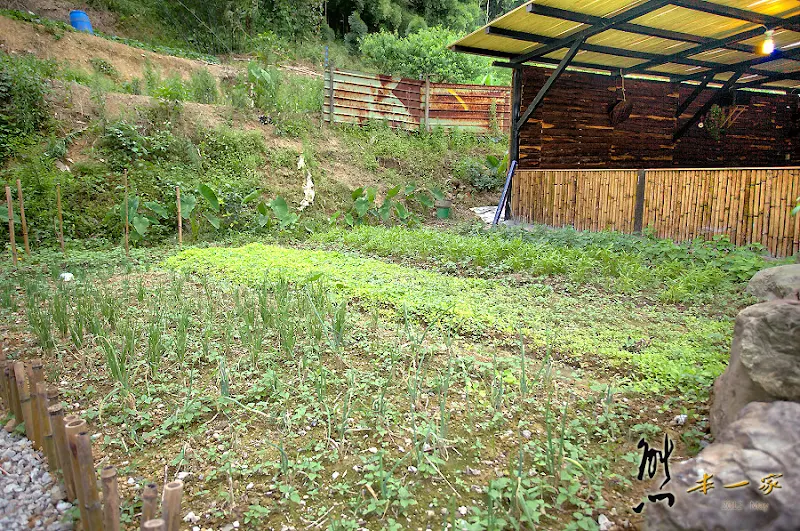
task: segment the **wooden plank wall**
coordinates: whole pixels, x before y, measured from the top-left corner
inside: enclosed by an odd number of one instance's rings
[[[629,79],[625,81],[626,94],[634,106],[630,118],[615,127],[611,125],[608,112],[617,100],[617,87],[621,86],[620,81],[608,76],[568,71],[558,79],[540,106],[520,132],[520,169],[543,168],[559,169],[578,168],[596,168],[723,167],[786,166],[800,161],[800,135],[790,138],[788,133],[793,106],[799,95],[750,94],[750,106],[729,129],[721,141],[713,140],[703,129],[692,127],[684,138],[673,144],[672,137],[677,128],[710,98],[714,91],[707,91],[690,106],[679,120],[675,118],[678,105],[693,91],[693,87],[681,84]],[[552,71],[529,67],[523,70],[522,104],[524,108],[533,99]]]
[[[786,168],[668,169],[645,170],[643,226],[653,229],[657,236],[683,242],[697,238],[710,239],[717,235],[727,235],[733,243],[742,245],[758,242],[765,246],[773,256],[784,257],[800,252],[800,216],[790,216],[794,201],[800,194],[800,167]],[[571,225],[580,230],[614,230],[633,233],[636,201],[637,170],[519,170],[515,175],[512,199],[512,212],[515,218],[525,222],[561,226]]]
[[[482,132],[506,131],[510,126],[510,87],[438,83],[430,83],[430,101],[426,103],[427,91],[425,81],[380,75],[333,70],[333,122],[339,123],[363,124],[371,120],[387,122],[390,127],[398,129],[417,130],[425,126],[426,106],[428,106],[429,128],[459,129]],[[330,122],[330,70],[324,73],[324,94],[323,117],[325,122]]]

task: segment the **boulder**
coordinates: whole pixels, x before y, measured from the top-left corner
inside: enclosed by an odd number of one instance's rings
[[[800,301],[783,299],[753,305],[741,311],[736,319],[733,342],[729,364],[726,370],[715,382],[710,416],[711,430],[715,436],[729,424],[748,403],[755,401],[766,402],[778,400],[800,401]]]
[[[729,531],[746,530],[797,531],[800,521],[800,505],[797,501],[800,490],[800,475],[795,472],[800,459],[800,403],[777,401],[769,403],[751,403],[742,410],[738,419],[721,432],[716,441],[704,449],[697,457],[681,463],[670,463],[671,480],[661,491],[657,490],[664,478],[657,479],[648,493],[669,492],[675,495],[674,507],[669,507],[666,501],[646,504],[645,510],[646,519],[644,530],[649,531]],[[698,486],[705,474],[713,475],[711,487],[705,494],[699,490],[686,492]],[[768,493],[770,483],[774,488]]]
[[[746,291],[752,295],[763,301],[788,298],[798,299],[798,292],[800,292],[800,263],[769,268],[760,271],[754,275],[748,284]]]

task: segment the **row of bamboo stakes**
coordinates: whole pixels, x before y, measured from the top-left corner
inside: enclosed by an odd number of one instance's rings
[[[6,185],[5,190],[8,214],[8,221],[9,241],[13,266],[18,266],[18,252],[16,244],[13,197],[10,185]],[[21,182],[18,178],[16,182],[24,247],[26,255],[31,255],[27,222],[25,212],[23,191]],[[125,253],[129,256],[129,235],[130,227],[128,207],[129,201],[127,175],[126,169],[123,174],[124,198],[124,223],[123,236]],[[57,233],[62,253],[66,253],[63,226],[63,216],[60,184],[56,184],[56,196],[57,218],[58,222]],[[182,246],[183,238],[182,216],[180,198],[180,187],[175,187],[176,194],[178,237],[179,246]]]
[[[760,242],[774,257],[790,256],[800,251],[800,216],[792,216],[791,211],[800,192],[800,168],[732,169],[659,169],[646,171],[643,210],[643,227],[651,227],[659,237],[682,241],[698,238],[710,239],[717,235],[727,235],[736,246]],[[579,230],[616,230],[632,234],[634,230],[637,178],[637,170],[519,170],[516,175],[512,200],[512,211],[521,221],[558,226],[572,225]]]
[[[13,425],[23,424],[26,436],[30,439],[35,449],[42,451],[51,474],[62,477],[68,500],[77,502],[84,531],[119,531],[121,526],[120,515],[120,500],[116,467],[106,465],[100,472],[100,493],[93,458],[88,423],[75,415],[64,415],[59,390],[44,381],[42,360],[36,358],[28,364],[6,360],[5,353],[0,353],[0,398],[14,417]],[[162,500],[162,515],[158,516],[158,486],[154,483],[145,484],[142,495],[142,511],[140,531],[179,531],[183,483],[176,480],[165,484]]]

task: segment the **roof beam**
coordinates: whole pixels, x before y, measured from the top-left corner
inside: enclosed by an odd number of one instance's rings
[[[709,111],[712,106],[716,103],[732,88],[743,73],[742,71],[737,71],[719,90],[719,91],[710,98],[691,118],[680,127],[673,136],[673,143],[679,139],[694,125],[698,122],[703,115]]]
[[[532,102],[516,123],[516,131],[519,131],[525,124],[536,109],[542,102],[552,86],[561,75],[577,53],[580,46],[584,43],[584,39],[579,38],[574,41],[570,49],[558,66],[552,73],[545,83],[541,88]]]
[[[761,79],[744,82],[737,85],[737,89],[742,88],[748,88],[757,87],[767,83],[788,80],[796,80],[800,81],[800,72],[795,72],[783,73],[771,75],[765,72],[764,74],[759,74],[766,76]],[[778,89],[782,89],[786,87],[774,87]]]
[[[610,18],[601,18],[602,23],[591,26],[550,44],[547,44],[532,51],[521,55],[512,59],[512,62],[526,62],[538,56],[542,56],[570,45],[574,42],[583,41],[592,36],[612,28],[618,24],[627,22],[669,4],[671,0],[648,0],[642,4],[638,5]]]
[[[705,44],[716,40],[691,34],[625,22],[617,25],[614,29],[627,32],[673,40],[689,42],[699,44]],[[533,3],[527,6],[528,13],[588,24],[599,25],[610,19],[588,15]],[[729,43],[723,48],[753,53],[757,50],[753,46],[735,43]]]
[[[793,59],[800,56],[800,46],[786,51],[778,50],[767,56],[761,56],[756,58],[727,65],[722,65],[716,68],[700,72],[679,78],[679,81],[683,81],[700,79],[709,74],[715,75],[719,73],[738,71],[747,71],[750,67],[766,63],[783,59]],[[769,71],[764,74],[769,76]]]
[[[624,73],[629,73],[642,72],[654,66],[666,63],[676,63],[681,64],[681,60],[686,58],[712,49],[725,48],[726,45],[756,37],[765,33],[766,28],[759,27],[755,29],[743,32],[721,39],[715,39],[691,48],[669,55],[661,56],[660,61],[655,59],[645,63],[626,69]]]
[[[800,31],[800,24],[795,22],[796,17],[786,19],[763,14],[748,10],[740,9],[707,1],[699,0],[674,0],[670,3],[677,6],[720,16],[736,19],[767,26],[771,28],[779,27],[796,31]]]
[[[710,75],[705,77],[702,83],[698,85],[695,89],[678,107],[676,111],[675,116],[677,118],[681,116],[691,104],[705,89],[710,81],[714,78]]]
[[[675,62],[682,64],[707,68],[713,68],[720,65],[720,63],[691,59],[681,59],[673,61],[660,61],[660,59],[668,56],[620,48],[599,45],[585,44],[580,49],[587,51],[630,58],[640,59],[659,64],[666,62]],[[555,38],[546,36],[491,26],[487,26],[484,32],[490,35],[496,35],[522,41],[547,44],[551,44],[559,40]],[[639,66],[631,67],[638,70]],[[624,69],[626,72],[631,69]]]

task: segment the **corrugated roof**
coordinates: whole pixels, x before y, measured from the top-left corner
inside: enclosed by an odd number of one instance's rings
[[[634,2],[622,0],[539,0],[529,2],[495,20],[453,44],[451,48],[458,51],[502,58],[514,63],[558,63],[577,39],[583,41],[570,65],[617,73],[658,76],[674,81],[699,80],[711,75],[714,81],[725,81],[735,70],[744,72],[738,83],[753,87],[792,89],[800,87],[800,0],[639,0]],[[770,30],[776,50],[768,56],[761,53],[761,46]]]

